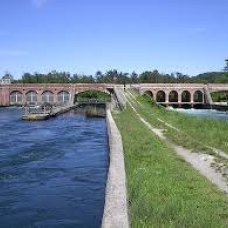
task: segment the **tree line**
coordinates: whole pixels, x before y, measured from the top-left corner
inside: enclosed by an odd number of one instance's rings
[[[128,73],[123,72],[115,70],[110,70],[102,74],[102,71],[98,71],[93,75],[75,74],[71,74],[68,72],[64,72],[52,71],[46,74],[36,73],[24,73],[20,79],[14,79],[13,74],[7,73],[1,78],[6,79],[11,79],[13,83],[115,83],[119,84],[144,83],[228,83],[228,72],[210,72],[191,77],[191,76],[184,74],[178,72],[169,74],[159,73],[159,70],[148,71],[138,74],[136,72]]]

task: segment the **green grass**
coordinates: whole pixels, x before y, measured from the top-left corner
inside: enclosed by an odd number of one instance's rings
[[[78,94],[76,98],[77,98],[77,101],[84,101],[82,102],[87,101],[93,99],[103,102],[110,102],[111,100],[111,95],[104,92],[92,90],[87,90],[89,91],[82,92]]]
[[[203,227],[207,228],[212,227],[228,227],[228,198],[209,182],[190,166],[179,157],[153,134],[148,128],[143,125],[133,111],[129,107],[119,114],[114,116],[123,139],[127,179],[129,202],[131,223],[132,227],[160,227]]]
[[[164,108],[160,107],[160,108],[144,97],[139,96],[137,99],[143,107],[137,106],[137,111],[149,122],[154,126],[167,129],[166,134],[171,139],[175,142],[187,148],[191,148],[195,150],[207,151],[212,151],[203,145],[206,145],[220,149],[226,153],[228,153],[228,135],[227,137],[228,129],[228,121],[224,121],[208,119],[203,119],[190,116],[186,114],[175,112],[177,111],[168,111]],[[179,129],[180,129],[180,133],[174,130],[157,121],[157,117],[165,121]]]

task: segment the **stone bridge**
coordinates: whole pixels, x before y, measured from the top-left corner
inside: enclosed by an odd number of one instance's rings
[[[32,103],[38,105],[47,102],[53,104],[61,105],[66,104],[73,104],[75,97],[79,93],[91,90],[102,91],[102,92],[111,93],[113,90],[114,84],[101,84],[95,83],[93,84],[4,84],[0,85],[0,106],[21,105],[23,106]]]
[[[171,105],[181,105],[186,104],[190,105],[205,104],[214,104],[211,97],[211,93],[216,92],[228,92],[228,84],[206,84],[188,83],[184,83],[180,84],[176,83],[171,84],[169,83],[156,83],[152,84],[140,84],[133,86],[142,94],[147,94],[157,102],[162,104]]]
[[[31,103],[40,104],[46,102],[54,104],[66,104],[73,103],[75,98],[79,93],[84,92],[90,90],[95,90],[110,93],[114,91],[114,87],[118,87],[123,88],[123,85],[109,84],[104,83],[84,84],[20,84],[0,83],[0,106],[21,105],[26,105]],[[153,84],[137,84],[127,85],[127,88],[131,87],[136,89],[142,94],[147,94],[157,102],[162,104],[169,105],[180,105],[187,104],[192,106],[198,104],[213,104],[210,94],[213,92],[222,91],[226,91],[228,94],[228,84],[199,84],[187,83],[183,84],[155,83]]]

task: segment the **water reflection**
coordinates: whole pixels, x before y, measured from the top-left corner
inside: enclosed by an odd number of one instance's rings
[[[1,108],[0,113],[0,214],[0,227],[100,227],[103,212],[105,185],[108,162],[108,149],[105,119],[87,118],[76,114],[72,112],[44,122],[24,122],[20,120],[21,114],[21,109],[5,109]]]

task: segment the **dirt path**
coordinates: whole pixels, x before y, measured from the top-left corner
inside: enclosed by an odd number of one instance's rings
[[[227,168],[222,166],[224,165],[223,164],[218,162],[215,156],[210,155],[203,153],[200,152],[194,153],[192,151],[177,145],[170,141],[164,134],[164,129],[159,129],[155,128],[142,117],[137,111],[132,104],[136,105],[137,101],[134,99],[132,94],[126,93],[126,97],[130,106],[134,111],[139,118],[142,123],[147,127],[163,141],[170,147],[180,156],[187,162],[191,164],[194,168],[200,172],[200,174],[204,176],[214,184],[222,191],[228,194],[228,181],[224,172],[227,172]],[[225,170],[218,169],[218,167],[221,167]],[[168,123],[164,124],[169,127]],[[173,128],[176,128],[171,125],[169,125]],[[225,153],[225,157],[227,156]]]
[[[208,145],[206,145],[196,140],[192,137],[191,138],[192,140],[206,148],[210,149],[216,154],[220,157],[225,159],[228,160],[228,154],[227,154],[219,149],[213,147]],[[181,132],[181,130],[168,123],[163,120],[159,118],[156,118],[157,120],[158,121],[165,125],[167,127],[179,132]],[[141,107],[143,106],[138,102],[133,94],[129,91],[128,92],[127,97],[129,102],[129,99],[132,103],[133,102]]]

